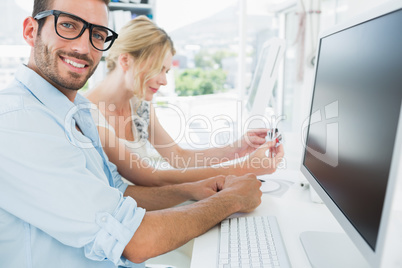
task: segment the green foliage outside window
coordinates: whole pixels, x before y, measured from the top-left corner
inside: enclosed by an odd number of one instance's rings
[[[200,68],[194,69],[188,69],[183,71],[177,75],[176,80],[176,93],[180,96],[193,96],[198,95],[211,94],[219,92],[224,91],[224,86],[226,79],[226,73],[222,69],[210,70],[204,70]]]
[[[225,89],[225,84],[227,76],[226,72],[222,70],[222,59],[235,56],[233,52],[223,50],[219,50],[213,53],[211,53],[205,50],[202,50],[194,56],[194,61],[197,68],[195,69],[187,69],[181,72],[176,75],[176,93],[181,96],[193,96],[198,95],[211,94],[224,91]]]

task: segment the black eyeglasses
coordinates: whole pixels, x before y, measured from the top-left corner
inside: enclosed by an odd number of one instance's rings
[[[90,33],[89,38],[91,43],[94,48],[100,51],[105,51],[109,49],[117,38],[118,34],[106,27],[89,23],[81,18],[72,14],[56,10],[46,10],[38,13],[33,19],[39,20],[52,15],[54,16],[54,24],[56,33],[61,37],[68,40],[73,40],[79,38],[84,32],[88,28]]]

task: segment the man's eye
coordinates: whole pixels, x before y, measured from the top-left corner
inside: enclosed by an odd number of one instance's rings
[[[104,39],[102,35],[98,34],[94,33],[96,34],[93,34],[93,38],[95,38],[95,39],[103,41]]]
[[[62,26],[66,28],[72,29],[73,27],[73,25],[69,23],[62,23]]]
[[[96,31],[92,33],[92,38],[96,39],[94,40],[105,42],[107,35],[106,33],[98,31]]]

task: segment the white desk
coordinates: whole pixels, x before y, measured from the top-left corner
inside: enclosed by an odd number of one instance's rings
[[[276,216],[292,267],[311,267],[300,241],[299,236],[303,231],[313,231],[344,232],[329,211],[324,205],[311,202],[308,190],[294,185],[282,196],[278,197],[268,194],[264,194],[262,198],[262,203],[256,210],[251,213],[238,215],[244,216],[267,215],[272,215]],[[191,268],[210,268],[217,267],[218,250],[219,242],[219,226],[216,226],[208,232],[195,239],[192,256]],[[277,170],[279,177],[284,177],[287,171],[281,170]]]

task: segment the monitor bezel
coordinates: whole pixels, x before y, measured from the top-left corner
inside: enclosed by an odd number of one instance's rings
[[[303,150],[300,169],[304,177],[308,180],[310,184],[344,230],[347,235],[360,251],[367,262],[376,267],[380,265],[386,239],[387,227],[389,224],[392,202],[395,194],[398,174],[398,165],[401,161],[402,149],[402,104],[401,107],[394,149],[391,164],[389,177],[380,224],[375,251],[373,250],[348,219],[320,185],[310,173],[308,169],[304,166],[304,161],[306,150],[307,134],[305,138],[303,134]],[[308,122],[313,112],[312,107],[316,80],[317,68],[319,64],[319,53],[322,39],[329,36],[366,22],[396,11],[402,9],[402,3],[396,1],[392,1],[378,6],[344,23],[337,25],[322,32],[318,38],[318,48],[316,54],[316,63],[314,73],[314,77],[311,89],[309,110],[307,116]]]

